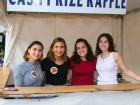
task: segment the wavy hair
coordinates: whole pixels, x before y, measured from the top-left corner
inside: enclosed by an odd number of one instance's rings
[[[63,58],[64,62],[68,60],[67,53],[67,48],[66,43],[64,39],[60,37],[58,37],[54,39],[50,47],[46,57],[44,58],[49,58],[49,60],[54,61],[56,60],[54,54],[53,50],[52,50],[54,46],[57,42],[62,42],[64,44],[65,50],[63,55],[62,56],[62,60]]]
[[[112,36],[108,33],[103,33],[98,37],[96,45],[96,51],[95,51],[97,56],[101,54],[102,52],[102,51],[99,46],[100,39],[103,37],[105,37],[107,40],[109,44],[109,46],[108,51],[111,52],[115,52],[113,51],[117,52],[115,49],[116,46],[115,46]]]
[[[75,43],[75,50],[74,48],[73,58],[75,63],[80,63],[81,59],[79,55],[77,53],[77,49],[76,48],[77,44],[81,42],[85,44],[86,45],[88,50],[87,53],[86,58],[88,61],[92,61],[94,58],[93,52],[90,45],[86,39],[81,38],[77,39],[77,41]]]
[[[25,52],[23,57],[25,61],[29,61],[29,55],[28,50],[32,48],[32,46],[36,45],[40,45],[42,47],[42,51],[44,49],[43,44],[39,41],[33,41],[27,48]],[[40,61],[42,58],[43,56],[43,52],[41,56],[41,58],[37,61],[41,62]]]

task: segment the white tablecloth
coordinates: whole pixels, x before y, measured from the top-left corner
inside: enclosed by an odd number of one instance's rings
[[[131,91],[109,91],[91,92],[82,92],[74,93],[58,94],[60,96],[56,97],[50,98],[27,99],[5,99],[1,98],[0,101],[0,105],[140,105],[140,90],[135,90]]]

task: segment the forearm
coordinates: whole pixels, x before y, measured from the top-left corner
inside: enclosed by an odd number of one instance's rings
[[[140,76],[136,74],[130,70],[126,70],[128,71],[124,72],[126,75],[138,81],[140,81]]]

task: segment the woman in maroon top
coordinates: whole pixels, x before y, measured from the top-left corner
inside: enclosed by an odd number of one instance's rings
[[[93,85],[94,83],[94,74],[96,67],[96,57],[94,57],[92,50],[88,42],[86,42],[88,41],[82,38],[80,38],[76,41],[75,46],[75,50],[73,55],[70,60],[70,67],[72,71],[71,85]]]

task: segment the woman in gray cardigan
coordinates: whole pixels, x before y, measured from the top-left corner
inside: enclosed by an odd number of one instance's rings
[[[37,86],[41,86],[42,82],[44,77],[43,78],[43,73],[41,69],[40,62],[40,60],[43,56],[43,48],[44,48],[42,43],[38,41],[33,41],[28,47],[23,57],[24,58],[24,62],[23,62],[17,66],[17,68],[14,73],[14,77],[15,87],[28,87],[32,86],[36,87]]]

